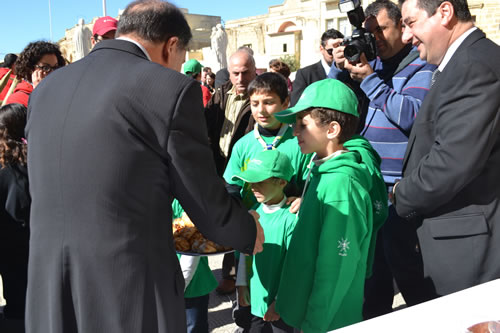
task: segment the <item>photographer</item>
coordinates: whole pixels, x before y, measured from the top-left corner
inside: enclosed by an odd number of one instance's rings
[[[334,51],[334,63],[328,77],[343,81],[353,87],[359,98],[368,98],[369,105],[361,134],[367,138],[382,158],[381,169],[389,191],[397,179],[401,178],[403,159],[413,122],[430,85],[432,73],[435,67],[426,63],[418,58],[418,54],[411,45],[403,43],[401,13],[398,7],[389,0],[376,0],[365,9],[365,29],[375,35],[378,57],[368,63],[366,55],[362,52],[358,62],[352,63],[346,60],[344,54],[345,45]],[[393,295],[393,276],[408,305],[414,305],[434,297],[433,290],[424,278],[421,255],[417,250],[418,244],[415,227],[398,216],[391,204],[388,218],[378,234],[372,277],[366,281],[363,315],[366,319],[387,313],[392,311]]]

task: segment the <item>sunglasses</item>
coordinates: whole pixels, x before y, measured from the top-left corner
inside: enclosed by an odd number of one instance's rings
[[[45,64],[46,65],[35,65],[34,67],[37,69],[39,69],[45,73],[49,73],[53,71],[54,71],[60,67],[57,65],[53,66],[53,67],[49,65]]]
[[[335,48],[331,48],[329,49],[325,49],[327,53],[331,56],[332,56],[334,49]]]

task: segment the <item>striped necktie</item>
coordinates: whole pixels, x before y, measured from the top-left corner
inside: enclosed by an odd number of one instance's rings
[[[436,69],[433,73],[431,79],[431,87],[433,86],[441,73],[442,72],[438,70],[440,69]]]

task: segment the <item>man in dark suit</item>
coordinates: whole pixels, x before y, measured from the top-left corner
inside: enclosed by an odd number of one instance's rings
[[[417,224],[425,272],[432,280],[439,296],[447,294],[500,277],[500,180],[498,173],[500,166],[500,47],[486,38],[484,33],[474,26],[466,0],[439,1],[435,0],[401,0],[404,29],[403,40],[410,41],[417,47],[421,58],[432,64],[438,65],[433,84],[423,103],[413,126],[403,164],[404,175],[402,180],[395,185],[393,193],[398,214]]]
[[[228,195],[222,181],[217,177],[212,154],[208,144],[199,83],[179,73],[191,35],[190,29],[180,10],[166,2],[151,0],[131,3],[120,18],[116,40],[100,42],[87,57],[55,73],[41,83],[31,97],[27,130],[30,188],[32,197],[30,254],[26,322],[28,332],[185,332],[184,281],[176,255],[172,237],[172,198],[177,198],[185,210],[206,237],[218,243],[230,246],[245,253],[261,251],[264,234],[258,223],[239,203]]]
[[[294,106],[307,86],[317,81],[325,79],[330,71],[330,68],[333,62],[333,53],[336,47],[340,46],[344,36],[338,31],[334,29],[329,29],[322,34],[321,39],[320,52],[322,57],[320,61],[316,63],[300,69],[297,71],[293,85],[290,101],[290,105]]]

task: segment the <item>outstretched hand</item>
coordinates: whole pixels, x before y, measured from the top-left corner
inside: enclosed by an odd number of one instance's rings
[[[259,214],[255,211],[250,209],[249,213],[253,216],[256,223],[256,230],[257,228],[256,239],[253,254],[254,255],[262,251],[263,249],[263,244],[265,240],[263,229],[260,224],[259,221]]]

